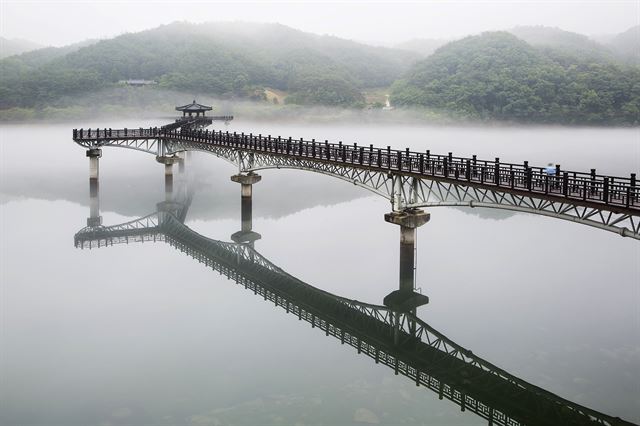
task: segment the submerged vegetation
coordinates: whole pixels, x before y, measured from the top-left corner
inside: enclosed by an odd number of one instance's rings
[[[637,57],[637,30],[632,29],[614,38],[605,46],[578,34],[542,27],[525,27],[506,32],[486,33],[456,41],[411,45],[401,49],[374,47],[334,37],[313,35],[276,24],[215,23],[203,24],[174,23],[151,30],[129,34],[102,41],[90,41],[61,48],[46,48],[8,57],[0,61],[0,121],[10,121],[83,115],[84,110],[104,112],[121,105],[123,112],[140,105],[137,96],[147,99],[153,93],[151,107],[172,105],[168,94],[177,92],[224,100],[253,100],[279,112],[295,109],[297,105],[358,109],[383,107],[384,93],[390,93],[395,115],[399,108],[411,108],[424,118],[443,117],[479,121],[497,120],[512,122],[609,125],[637,125],[640,120],[640,68]],[[121,81],[142,79],[157,82],[151,87],[138,88],[124,87]]]

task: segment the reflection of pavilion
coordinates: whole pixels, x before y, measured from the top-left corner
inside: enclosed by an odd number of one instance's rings
[[[94,221],[74,236],[76,248],[102,247],[120,243],[163,241],[274,304],[289,313],[356,349],[361,353],[405,376],[437,393],[440,399],[446,398],[494,424],[505,425],[579,425],[586,424],[625,425],[629,423],[575,404],[510,374],[460,346],[422,321],[409,309],[368,304],[334,295],[307,284],[292,276],[259,254],[253,247],[253,243],[260,235],[252,231],[250,194],[244,186],[256,183],[256,178],[240,182],[242,178],[232,179],[243,184],[241,230],[232,237],[236,242],[217,241],[198,234],[184,224],[191,197],[183,179],[174,187],[170,199],[159,203],[157,211],[140,219],[114,226],[104,226]],[[99,197],[97,190],[91,196]],[[92,215],[100,213],[92,209]]]

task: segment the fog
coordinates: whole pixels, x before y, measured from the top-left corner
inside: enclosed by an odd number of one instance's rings
[[[565,30],[591,35],[618,33],[640,23],[640,2],[632,1],[477,1],[435,1],[403,3],[399,2],[368,2],[360,1],[340,3],[328,2],[239,2],[229,3],[205,1],[173,2],[140,1],[130,2],[93,2],[89,3],[50,1],[27,2],[21,1],[3,1],[0,5],[0,36],[8,38],[23,38],[46,45],[60,46],[91,38],[108,38],[127,32],[135,32],[182,20],[199,23],[213,21],[275,22],[313,33],[330,35],[377,44],[391,45],[415,38],[454,38],[489,30],[501,30],[520,25],[540,25],[560,27]]]
[[[584,86],[584,115],[562,116],[558,111],[578,111],[576,97],[530,97],[531,79],[511,93],[533,107],[495,120],[487,107],[474,115],[460,105],[449,111],[394,100],[393,86],[419,57],[415,52],[375,48],[287,31],[262,44],[229,35],[194,43],[197,32],[184,32],[185,56],[169,56],[183,49],[163,42],[168,33],[104,43],[59,62],[52,56],[5,59],[1,101],[11,99],[0,115],[0,139],[0,425],[156,425],[285,424],[478,425],[487,423],[475,415],[460,387],[462,409],[389,369],[361,353],[360,336],[355,349],[328,338],[312,318],[312,327],[245,286],[203,265],[202,258],[185,256],[169,239],[135,239],[145,232],[167,231],[163,220],[188,184],[190,196],[178,231],[191,236],[191,245],[213,249],[205,239],[227,241],[248,229],[262,236],[250,247],[298,280],[341,297],[378,305],[399,285],[398,227],[382,219],[394,208],[387,198],[356,185],[357,181],[302,169],[258,168],[261,181],[251,186],[251,200],[234,178],[239,168],[207,152],[191,152],[174,170],[162,164],[160,140],[146,153],[104,145],[98,167],[93,150],[91,184],[86,150],[72,141],[72,128],[133,129],[166,125],[181,115],[174,107],[194,101],[214,107],[209,115],[234,115],[232,122],[214,121],[209,130],[417,151],[536,166],[559,164],[565,171],[597,169],[597,174],[624,177],[640,172],[640,120],[630,117],[640,100],[633,86],[639,75],[620,66],[620,73],[588,75],[598,86]],[[431,299],[417,313],[420,318],[462,346],[521,379],[591,409],[640,424],[640,323],[639,319],[640,247],[637,240],[568,220],[502,209],[434,206],[425,208],[431,219],[416,233],[414,289]],[[0,1],[0,35],[55,46],[137,32],[173,22],[242,22],[235,31],[261,34],[252,23],[275,22],[307,32],[387,46],[422,38],[449,40],[484,31],[539,24],[593,36],[619,33],[640,23],[640,1],[549,1],[300,2],[122,1]],[[356,93],[350,98],[304,98],[294,78],[306,75],[331,82],[315,92]],[[108,228],[116,229],[121,243],[78,249],[76,236]],[[616,55],[603,47],[576,56],[594,70],[617,69]],[[468,84],[447,86],[442,93],[482,93],[485,84],[464,80]],[[531,73],[513,72],[517,76],[547,72],[539,52],[530,46]],[[563,70],[549,79],[562,89],[578,77]],[[455,365],[457,383],[480,383],[480,378]],[[91,84],[82,78],[80,62],[102,77]],[[165,208],[140,229],[130,223]],[[121,79],[158,79],[137,88]],[[480,50],[472,45],[449,57],[461,58]],[[322,49],[296,39],[330,40]],[[237,246],[231,270],[237,271],[243,246]],[[258,279],[280,289],[269,271]],[[471,63],[501,63],[488,54]],[[392,187],[392,168],[378,176]],[[613,92],[637,97],[613,103]],[[552,106],[547,121],[532,118]],[[503,78],[491,88],[503,89],[512,83]],[[493,388],[486,389],[488,401],[501,395]],[[213,33],[225,26],[215,23],[204,29]],[[39,59],[52,65],[29,70]],[[358,51],[389,51],[380,57]],[[195,65],[164,69],[165,63]],[[251,70],[271,77],[248,78]],[[601,103],[595,94],[607,82]],[[121,47],[115,60],[102,60]],[[216,80],[216,74],[244,78]],[[518,409],[519,391],[509,403]],[[173,73],[194,84],[180,83]]]
[[[31,124],[0,127],[0,220],[0,278],[3,294],[0,303],[3,320],[0,399],[0,424],[131,425],[296,424],[359,424],[353,415],[363,408],[377,415],[381,424],[487,424],[480,419],[369,360],[255,296],[163,243],[126,244],[91,250],[74,249],[73,235],[87,224],[89,195],[86,153],[70,140],[70,125]],[[533,215],[441,207],[430,209],[431,221],[419,231],[417,283],[432,301],[418,313],[432,326],[507,371],[570,400],[638,423],[639,356],[637,295],[639,246],[634,240],[573,223]],[[253,229],[262,235],[255,248],[270,261],[305,282],[341,296],[378,304],[397,284],[398,229],[382,220],[390,208],[387,200],[341,180],[302,171],[265,169],[253,192]],[[312,125],[259,122],[237,119],[228,126],[231,131],[258,132],[405,147],[484,157],[498,155],[507,161],[555,159],[570,168],[602,167],[604,173],[624,174],[639,167],[640,160],[636,129],[468,128],[372,125]],[[153,212],[163,197],[163,169],[150,154],[105,147],[100,163],[100,213],[107,227]],[[226,241],[240,226],[240,195],[238,185],[229,179],[235,168],[203,152],[186,165],[196,178],[195,194],[186,224],[205,237]],[[162,124],[164,120],[88,121],[85,125],[119,127]],[[602,151],[603,142],[616,148]]]

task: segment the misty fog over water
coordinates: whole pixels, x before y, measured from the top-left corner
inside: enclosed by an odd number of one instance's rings
[[[637,178],[640,174],[640,1],[315,1],[38,1],[0,0],[0,426],[29,426],[434,425],[640,425],[640,252]],[[199,129],[314,143],[312,156],[279,151],[251,154],[227,145],[206,146],[182,136],[153,132],[151,153],[100,144],[89,138],[76,144],[75,129],[140,131],[171,124],[179,131]],[[371,145],[379,154],[389,149],[466,158],[419,175],[402,151],[393,157],[363,155]],[[353,148],[351,166],[316,151],[325,141]],[[405,208],[421,197],[475,207],[431,206],[423,212]],[[473,155],[482,171],[474,177]]]
[[[424,388],[303,323],[162,242],[118,245],[83,251],[74,247],[73,235],[85,226],[89,212],[88,161],[83,150],[71,141],[71,125],[8,125],[0,128],[0,266],[2,326],[0,368],[0,423],[9,425],[338,424],[482,424],[486,422]],[[431,207],[431,221],[418,230],[417,284],[431,300],[417,315],[451,339],[516,376],[580,404],[634,422],[640,422],[640,320],[639,316],[640,248],[637,241],[578,224],[532,215],[491,210]],[[338,295],[378,305],[398,285],[398,228],[382,220],[391,208],[387,200],[347,183],[322,175],[294,170],[265,170],[253,190],[253,229],[263,237],[254,244],[259,253],[300,280]],[[564,168],[625,176],[640,169],[638,129],[439,127],[357,124],[324,125],[253,122],[239,118],[222,130],[331,141],[453,154],[537,165],[559,163]],[[149,154],[106,147],[100,160],[100,209],[105,227],[151,214],[165,197],[162,166]],[[195,154],[186,166],[193,175],[194,196],[185,224],[205,237],[226,241],[240,228],[240,186],[228,179],[237,169],[208,154]],[[87,120],[82,126],[123,128],[164,124],[166,120]]]

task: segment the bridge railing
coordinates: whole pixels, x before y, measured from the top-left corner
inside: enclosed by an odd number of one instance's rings
[[[187,116],[176,119],[175,122],[165,125],[161,126],[161,131],[165,132],[170,131],[184,127],[194,126],[201,125],[210,125],[214,121],[222,121],[227,122],[233,120],[234,116],[230,115],[224,115],[222,116],[207,116],[191,117]]]
[[[154,127],[150,127],[148,128],[142,128],[130,129],[126,128],[122,129],[101,128],[95,129],[73,129],[73,139],[77,141],[85,141],[119,139],[153,138],[159,137],[164,134],[162,128]]]
[[[254,151],[282,154],[348,164],[409,173],[429,177],[438,177],[466,183],[473,183],[537,193],[561,196],[566,198],[626,207],[640,206],[640,189],[634,172],[628,177],[617,177],[597,174],[594,168],[588,173],[564,170],[558,165],[551,169],[531,166],[526,161],[521,164],[502,162],[497,157],[494,161],[477,159],[475,155],[470,158],[433,154],[428,150],[424,152],[405,150],[392,150],[389,146],[385,149],[335,143],[298,140],[287,138],[238,133],[182,130],[169,136],[202,143],[209,143]]]
[[[188,129],[184,128],[168,130],[155,127],[146,129],[73,129],[74,140],[98,141],[102,139],[153,138],[162,137],[208,145],[225,146],[243,150],[291,156],[404,173],[431,178],[445,179],[463,184],[473,184],[513,190],[526,193],[542,194],[629,208],[640,207],[640,189],[634,172],[628,177],[618,177],[597,174],[595,168],[588,173],[565,170],[558,165],[553,168],[532,167],[526,161],[521,164],[503,162],[498,158],[491,160],[480,160],[475,155],[470,158],[433,154],[428,150],[421,152],[407,150],[394,150],[390,147],[374,149],[373,145],[365,146],[351,145],[306,140],[230,132]]]

